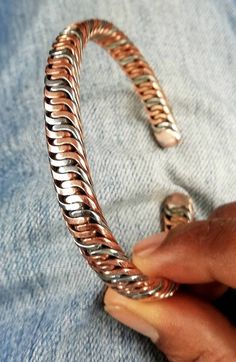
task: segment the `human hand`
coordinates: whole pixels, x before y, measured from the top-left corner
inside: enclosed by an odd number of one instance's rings
[[[236,328],[212,305],[211,301],[225,292],[228,287],[236,288],[236,202],[221,206],[214,211],[207,220],[192,222],[186,225],[180,225],[168,232],[155,234],[137,244],[134,249],[133,260],[139,269],[150,276],[161,276],[188,286],[188,291],[178,291],[172,298],[147,302],[132,300],[122,296],[110,288],[106,291],[104,301],[106,311],[117,320],[150,338],[167,357],[169,361],[177,362],[188,361],[201,361],[212,362],[218,361],[231,362],[236,361]]]

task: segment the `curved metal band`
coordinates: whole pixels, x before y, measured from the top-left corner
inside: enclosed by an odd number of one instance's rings
[[[62,209],[65,220],[70,231],[82,254],[93,269],[105,283],[124,295],[131,298],[164,298],[172,295],[177,287],[175,283],[161,278],[152,279],[142,274],[126,256],[110,230],[97,200],[94,190],[85,149],[79,99],[79,76],[83,50],[88,40],[92,40],[103,47],[119,64],[133,83],[137,93],[143,101],[149,116],[149,121],[157,141],[163,147],[176,145],[179,141],[180,136],[166,98],[152,70],[139,51],[125,35],[111,23],[99,20],[91,20],[69,25],[56,39],[49,54],[45,80],[45,111],[46,133],[50,164],[59,203]]]

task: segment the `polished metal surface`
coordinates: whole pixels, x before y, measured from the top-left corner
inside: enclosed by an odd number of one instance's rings
[[[178,287],[175,283],[162,278],[150,278],[146,276],[127,258],[122,249],[115,239],[105,219],[95,194],[84,143],[83,130],[80,108],[80,70],[83,52],[86,43],[91,40],[103,47],[117,62],[131,80],[138,95],[143,102],[148,113],[150,126],[157,141],[161,147],[173,146],[179,143],[180,135],[167,100],[153,71],[139,51],[124,33],[108,22],[96,19],[69,25],[55,40],[50,51],[46,69],[44,98],[46,134],[51,170],[59,203],[68,228],[81,252],[92,268],[105,283],[124,295],[131,298],[149,300],[153,298],[165,298],[171,296]],[[166,206],[164,224],[168,225],[171,209]],[[184,215],[184,222],[188,222],[192,218]],[[186,214],[191,214],[192,210],[187,210]]]
[[[185,224],[190,222],[194,220],[194,212],[192,199],[188,196],[182,193],[173,193],[166,198],[163,202],[161,209],[161,222],[163,231],[168,231],[181,224]]]

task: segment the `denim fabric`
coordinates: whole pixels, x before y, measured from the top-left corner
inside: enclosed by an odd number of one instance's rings
[[[81,101],[87,149],[98,198],[116,238],[129,253],[136,241],[159,230],[159,208],[163,199],[172,192],[182,191],[192,195],[198,218],[205,218],[214,207],[236,199],[236,76],[236,1],[176,0],[161,1],[109,0],[39,0],[0,0],[0,116],[1,217],[0,304],[0,361],[79,361],[150,362],[163,360],[163,356],[149,340],[118,323],[104,313],[102,305],[104,285],[85,263],[67,230],[58,206],[49,169],[44,132],[43,107],[43,89],[44,69],[49,48],[56,35],[69,23],[95,17],[112,21],[125,32],[141,50],[156,72],[169,99],[183,136],[183,143],[175,148],[160,150],[152,137],[143,107],[134,93],[129,82],[105,52],[94,44],[89,44],[85,52],[81,77]]]

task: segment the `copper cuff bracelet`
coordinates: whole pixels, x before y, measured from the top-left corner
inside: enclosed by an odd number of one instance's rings
[[[81,61],[84,47],[88,41],[92,40],[104,48],[117,62],[131,80],[138,95],[143,102],[149,116],[149,122],[156,140],[161,147],[174,146],[180,142],[180,134],[176,125],[168,102],[153,71],[139,51],[124,33],[108,22],[95,19],[69,25],[56,39],[50,51],[46,69],[44,97],[46,134],[50,165],[58,200],[66,223],[79,249],[91,267],[105,283],[127,297],[138,299],[163,298],[171,296],[178,287],[175,283],[162,278],[150,278],[146,276],[127,258],[122,249],[115,239],[106,221],[95,194],[85,149],[79,99],[80,86],[79,82]],[[181,194],[175,194],[166,199],[162,211],[162,221],[164,229],[169,229],[180,223],[186,223],[193,219],[192,201],[186,196]]]

